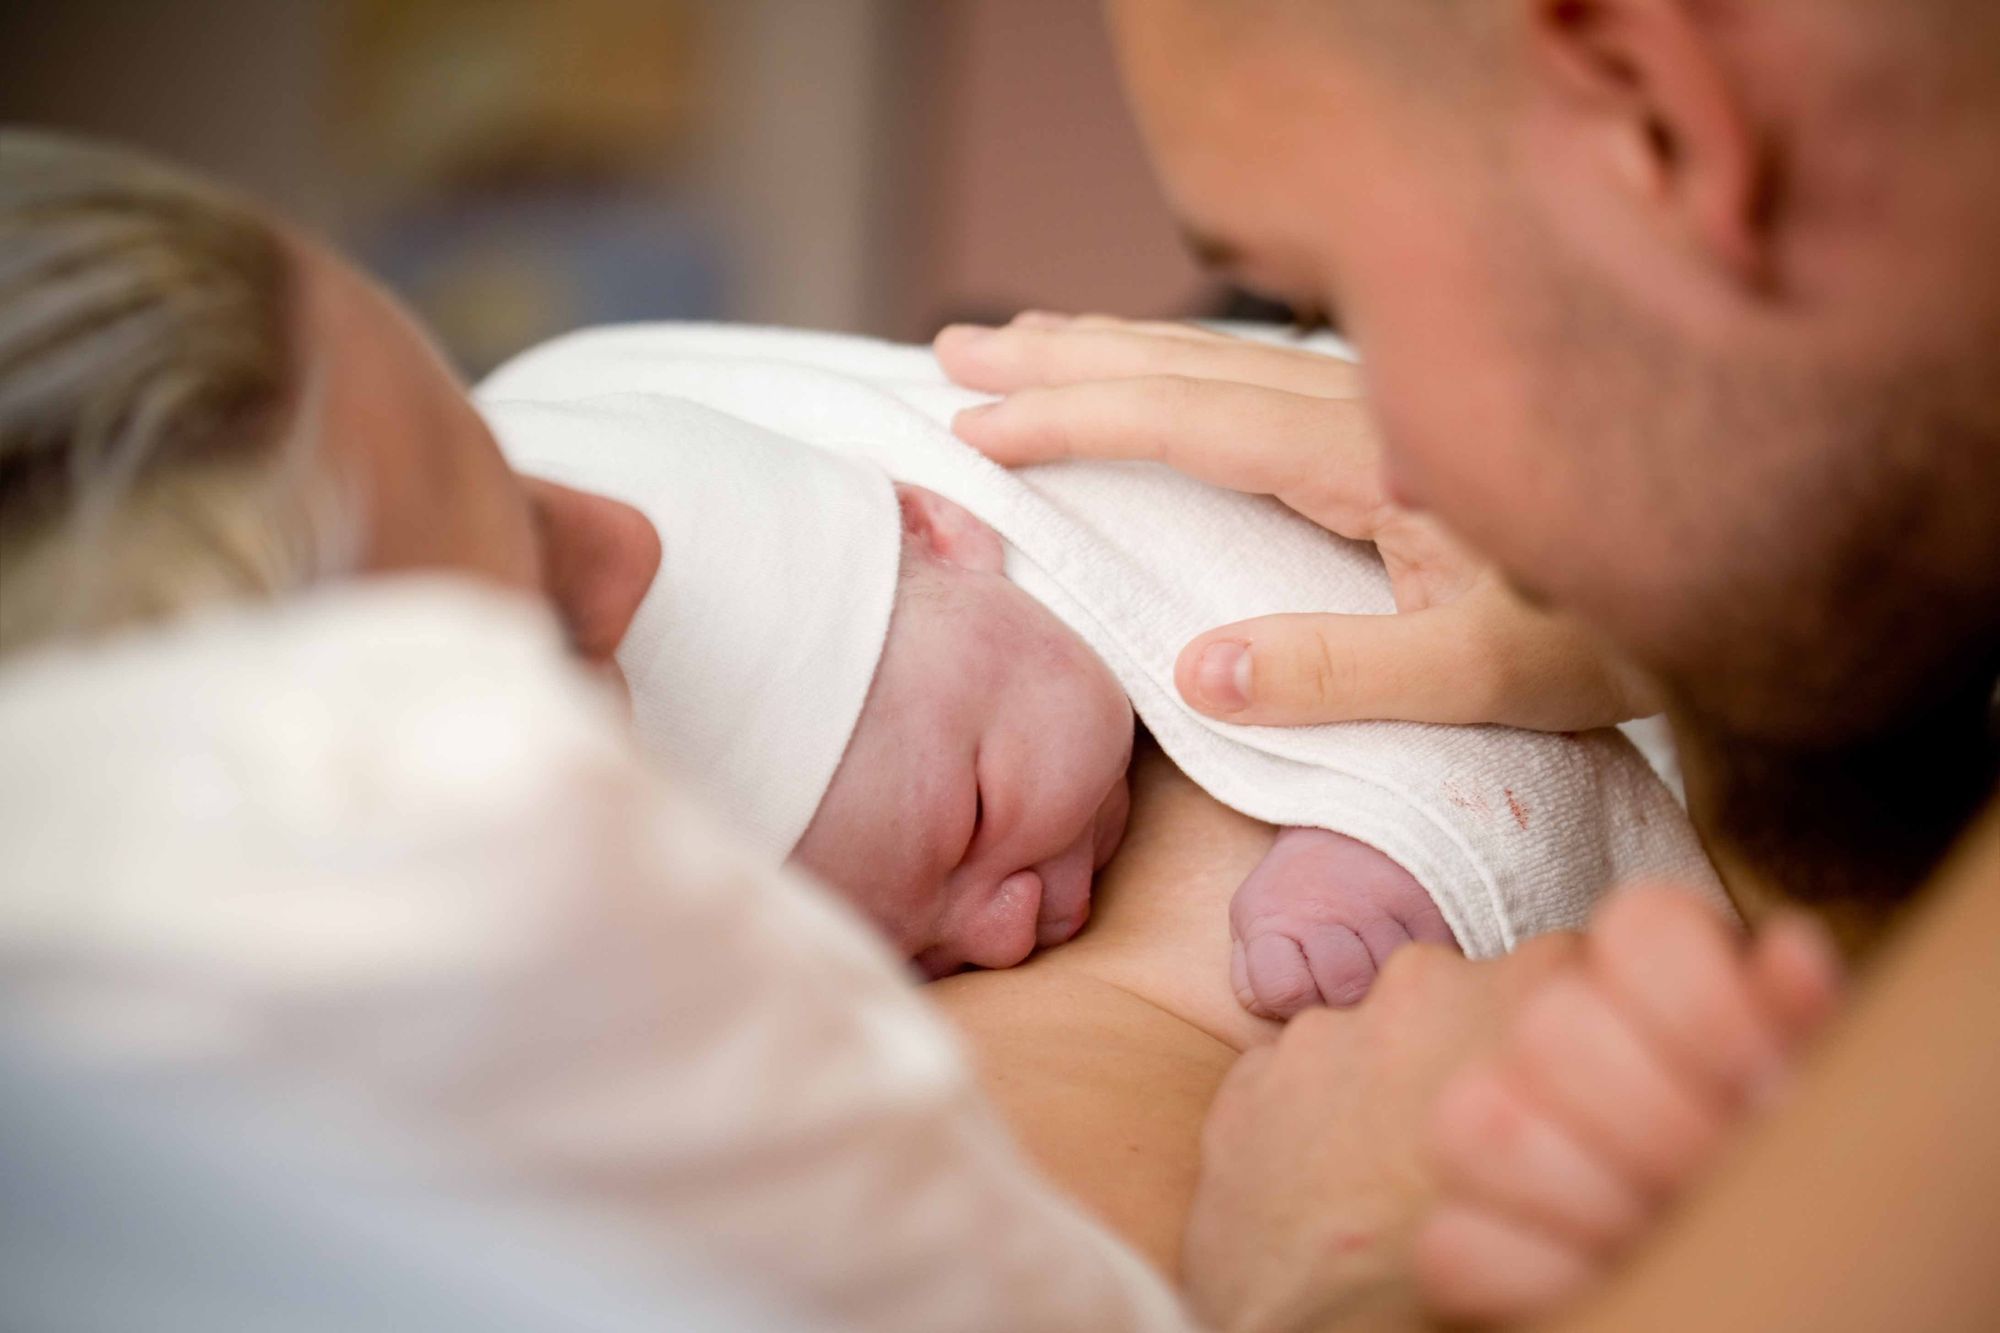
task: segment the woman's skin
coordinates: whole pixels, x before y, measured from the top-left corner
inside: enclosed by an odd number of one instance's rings
[[[1270,847],[1277,831],[1220,805],[1181,774],[1151,741],[1144,741],[1131,768],[1132,813],[1126,842],[1099,878],[1091,923],[1074,941],[1011,970],[960,974],[935,983],[929,992],[967,1039],[986,1089],[1037,1162],[1061,1186],[1168,1273],[1178,1272],[1182,1235],[1197,1176],[1201,1127],[1217,1088],[1242,1051],[1273,1039],[1278,1026],[1245,1013],[1229,986],[1229,898]]]

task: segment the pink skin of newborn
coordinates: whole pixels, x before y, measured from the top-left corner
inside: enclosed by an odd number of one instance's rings
[[[1125,829],[1135,714],[1113,674],[1080,637],[1007,578],[999,534],[963,508],[921,487],[897,485],[905,536],[897,595],[883,656],[848,749],[792,860],[842,893],[931,979],[970,967],[1005,968],[1075,936],[1088,921],[1093,876],[1115,853]],[[1433,902],[1411,876],[1377,850],[1334,833],[1286,829],[1231,903],[1236,991],[1251,1012],[1282,1018],[1315,1003],[1349,1004],[1361,998],[1390,949],[1414,939],[1453,941]]]

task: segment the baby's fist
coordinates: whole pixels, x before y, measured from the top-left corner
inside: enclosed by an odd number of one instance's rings
[[[1351,838],[1316,828],[1282,829],[1268,854],[1238,889],[1231,903],[1232,985],[1244,1008],[1260,1016],[1284,1020],[1313,1005],[1348,1006],[1362,1000],[1391,951],[1414,940],[1456,946],[1455,938],[1434,903],[1413,876],[1383,853]]]

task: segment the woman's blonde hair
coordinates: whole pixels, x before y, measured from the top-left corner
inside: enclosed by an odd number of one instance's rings
[[[328,572],[315,447],[306,430],[309,379],[294,330],[294,263],[279,230],[246,203],[135,154],[47,134],[0,130],[0,654],[27,644],[175,614],[207,601],[287,592]]]

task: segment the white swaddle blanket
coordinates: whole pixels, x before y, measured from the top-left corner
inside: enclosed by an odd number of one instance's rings
[[[692,403],[736,422],[751,441],[768,432],[876,463],[894,478],[934,489],[988,521],[1008,541],[1008,574],[1076,630],[1108,663],[1168,756],[1213,797],[1272,825],[1324,827],[1374,845],[1404,866],[1431,892],[1468,955],[1492,956],[1539,932],[1580,925],[1602,890],[1631,878],[1670,877],[1723,897],[1693,830],[1666,786],[1617,732],[1560,737],[1503,729],[1368,723],[1285,729],[1234,725],[1206,718],[1184,705],[1172,683],[1175,658],[1189,638],[1218,624],[1276,611],[1392,612],[1388,580],[1371,546],[1337,540],[1272,500],[1219,490],[1152,464],[1070,463],[1006,472],[952,437],[952,414],[983,397],[948,384],[928,351],[833,335],[694,325],[644,325],[581,331],[527,352],[488,378],[476,396],[517,465],[642,504],[646,497],[613,458],[565,467],[564,458],[593,458],[592,419],[659,420],[658,450],[672,451]],[[872,605],[853,609],[880,647]],[[704,414],[700,433],[728,429]],[[700,766],[706,756],[680,754],[682,766]]]

